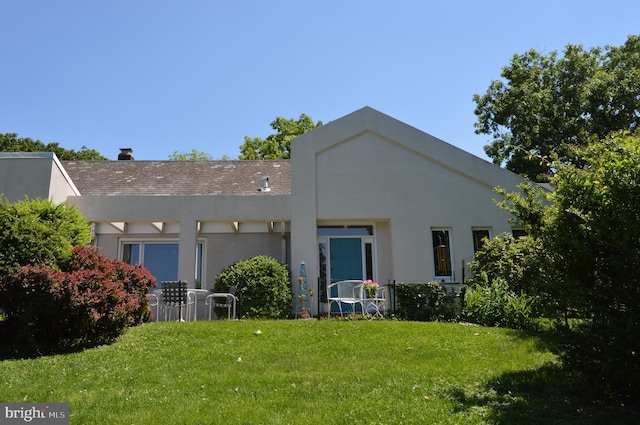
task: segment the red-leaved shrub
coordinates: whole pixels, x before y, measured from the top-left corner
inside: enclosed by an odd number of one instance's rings
[[[5,300],[2,304],[6,319],[3,327],[11,333],[15,344],[28,355],[70,351],[112,342],[127,328],[150,320],[150,310],[146,297],[147,288],[155,286],[155,280],[148,270],[139,266],[135,266],[100,255],[93,247],[75,247],[70,261],[61,267],[62,271],[58,272],[45,267],[24,266],[12,275],[0,281],[0,299]]]

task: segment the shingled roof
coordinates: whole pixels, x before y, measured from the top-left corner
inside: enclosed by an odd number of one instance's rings
[[[285,160],[243,161],[238,160],[194,161],[168,160],[160,161],[133,160],[129,161],[61,161],[64,168],[82,195],[154,195],[158,196],[183,195],[257,195],[262,196],[290,194],[291,188],[290,162]],[[263,177],[269,177],[268,185],[271,190],[267,192],[259,190],[263,187]]]

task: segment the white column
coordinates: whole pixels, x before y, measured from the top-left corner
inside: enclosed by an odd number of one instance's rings
[[[198,231],[197,222],[194,218],[182,216],[180,222],[178,278],[180,280],[186,281],[189,288],[195,288],[195,277],[197,233]]]

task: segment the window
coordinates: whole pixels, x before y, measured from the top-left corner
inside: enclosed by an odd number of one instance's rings
[[[319,285],[320,295],[320,302],[327,302],[327,293],[326,289],[327,283],[327,263],[328,265],[327,249],[328,243],[324,241],[318,243],[319,249],[319,280],[322,284]]]
[[[369,236],[373,235],[373,226],[317,226],[317,234],[319,237],[324,236]]]
[[[138,242],[124,242],[122,245],[122,260],[133,265],[142,265],[148,269],[155,278],[159,285],[163,281],[173,281],[178,279],[179,249],[178,243],[172,242],[161,242],[142,241]],[[196,269],[194,273],[194,277],[196,281],[202,281],[202,261],[203,243],[199,242],[196,248]]]
[[[512,230],[512,234],[514,238],[524,237],[528,235],[526,231],[524,229],[518,228],[513,228]]]
[[[365,241],[365,253],[364,251],[365,257],[365,279],[375,280],[373,270],[373,244],[369,241]]]
[[[140,264],[140,244],[136,243],[124,243],[123,246],[123,250],[122,261],[132,265],[136,265]]]
[[[483,248],[485,241],[490,239],[490,234],[489,229],[472,229],[474,254]]]
[[[431,229],[432,237],[434,264],[435,276],[441,278],[453,276],[452,269],[450,234],[449,230],[443,229]]]

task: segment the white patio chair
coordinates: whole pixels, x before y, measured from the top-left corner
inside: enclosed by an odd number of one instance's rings
[[[236,286],[232,286],[227,293],[215,292],[207,296],[205,300],[205,306],[209,306],[209,320],[213,319],[212,318],[212,311],[215,319],[215,308],[226,308],[228,315],[228,320],[231,320],[231,317],[236,318],[236,307],[237,299],[235,295],[237,287]]]
[[[364,313],[363,294],[363,281],[359,280],[343,280],[327,285],[328,313],[331,314],[331,303],[337,303],[341,316],[343,316],[342,304],[346,304],[351,306],[351,310],[354,314],[356,311],[356,305],[360,304],[363,313]]]
[[[188,316],[188,320],[197,321],[199,312],[198,307],[198,302],[206,297],[206,294],[209,294],[209,291],[205,289],[189,288],[187,290],[188,297],[187,304]]]
[[[187,320],[191,320],[196,321],[197,319],[197,295],[195,292],[188,290],[187,293],[187,312],[186,316]]]
[[[159,314],[160,300],[157,294],[151,292],[146,294],[146,297],[148,301],[148,303],[151,308],[152,321],[153,320],[158,321],[159,316],[157,315]]]

